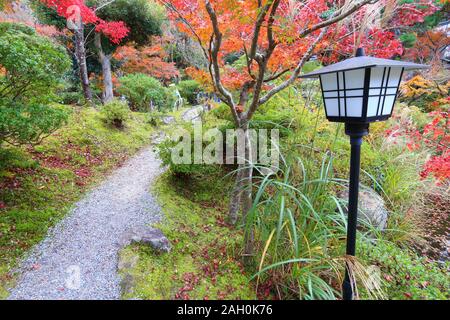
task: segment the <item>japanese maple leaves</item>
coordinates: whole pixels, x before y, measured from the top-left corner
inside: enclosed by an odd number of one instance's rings
[[[438,9],[431,0],[417,1],[400,5],[397,1],[381,0],[371,2],[314,0],[306,1],[283,0],[277,1],[267,0],[263,1],[251,0],[244,1],[234,0],[159,0],[167,6],[171,19],[179,29],[203,44],[206,49],[212,41],[213,27],[207,11],[207,3],[214,9],[221,35],[221,41],[218,56],[221,67],[223,84],[230,89],[237,89],[256,76],[253,52],[255,41],[259,51],[269,47],[268,32],[272,33],[275,45],[267,62],[269,78],[288,71],[293,69],[307,50],[319,35],[321,28],[308,32],[313,28],[354,7],[357,8],[348,17],[328,26],[326,34],[316,46],[314,51],[323,63],[331,63],[354,53],[355,47],[364,47],[369,55],[385,58],[403,54],[403,47],[393,29],[423,21],[424,17],[433,13]],[[244,63],[230,64],[226,57],[235,53],[247,53],[248,67]],[[266,12],[258,29],[258,17],[264,12]],[[358,6],[360,2],[366,4]]]
[[[86,5],[83,0],[41,0],[41,2],[50,8],[54,8],[59,15],[67,19],[72,25],[76,26],[77,23],[92,24],[96,24],[95,30],[104,34],[113,44],[119,44],[122,39],[126,37],[129,32],[129,30],[123,21],[104,21],[97,16],[94,8],[91,8]]]

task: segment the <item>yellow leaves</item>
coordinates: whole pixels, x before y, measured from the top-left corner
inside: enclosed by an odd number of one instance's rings
[[[401,84],[401,92],[404,97],[408,98],[417,97],[426,94],[438,93],[441,95],[447,95],[450,87],[449,82],[445,85],[440,85],[433,81],[426,79],[419,75],[417,75],[408,81]]]
[[[7,13],[11,13],[13,10],[13,4],[14,0],[0,0],[0,8],[3,12]]]

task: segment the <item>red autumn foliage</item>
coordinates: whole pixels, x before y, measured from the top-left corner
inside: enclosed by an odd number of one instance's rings
[[[387,135],[392,137],[399,136],[404,136],[407,140],[406,146],[411,151],[417,150],[424,148],[432,152],[432,156],[427,160],[421,173],[422,179],[432,175],[436,179],[439,184],[450,180],[450,119],[449,112],[441,111],[436,111],[429,113],[431,120],[422,130],[418,130],[413,124],[405,125],[398,125],[386,131]]]
[[[113,21],[109,22],[101,20],[100,20],[98,24],[96,26],[95,30],[102,33],[107,37],[108,37],[111,42],[116,44],[120,43],[121,39],[125,38],[128,34],[129,30],[123,21]]]
[[[129,33],[129,30],[123,21],[104,21],[97,16],[94,9],[87,6],[83,0],[40,0],[43,4],[50,8],[54,8],[59,16],[63,17],[76,24],[78,20],[84,24],[92,24],[96,25],[96,31],[104,34],[112,43],[117,44]]]
[[[276,74],[285,70],[292,70],[319,34],[320,29],[303,37],[299,36],[305,30],[326,20],[335,7],[343,4],[339,1],[314,0],[306,1],[258,1],[254,0],[242,1],[217,0],[213,1],[185,0],[160,0],[174,10],[169,10],[170,17],[180,31],[192,36],[194,40],[201,42],[207,49],[214,30],[206,9],[206,4],[210,3],[217,15],[218,25],[222,34],[221,47],[218,53],[223,83],[228,89],[237,89],[256,76],[252,64],[249,68],[238,70],[227,65],[223,58],[231,53],[242,52],[249,52],[254,38],[254,25],[260,11],[266,4],[270,7],[276,2],[278,7],[274,16],[272,30],[276,45],[267,64],[270,74]],[[424,17],[433,13],[439,9],[431,0],[401,4],[386,0],[382,0],[373,6],[367,5],[355,11],[351,17],[330,26],[325,36],[316,47],[315,52],[324,63],[332,63],[344,57],[354,54],[355,46],[364,47],[367,54],[384,58],[389,58],[403,53],[402,45],[393,32],[391,27],[399,27],[423,21]],[[261,22],[264,27],[259,30],[257,41],[257,48],[268,48],[267,27],[269,15]],[[382,25],[364,21],[375,9],[379,11],[384,25],[389,25],[389,29]],[[197,72],[191,72],[197,81],[202,82],[204,74]],[[358,29],[363,23],[367,31],[363,32]]]

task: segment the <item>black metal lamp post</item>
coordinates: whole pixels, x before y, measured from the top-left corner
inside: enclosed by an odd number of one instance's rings
[[[355,256],[355,251],[357,220],[360,164],[360,152],[363,137],[369,133],[369,123],[386,120],[391,116],[402,76],[404,71],[407,70],[427,68],[426,65],[377,58],[365,56],[363,49],[359,48],[355,57],[340,62],[314,71],[301,76],[301,78],[319,78],[320,82],[327,120],[334,122],[345,122],[345,133],[350,136],[351,151],[349,189],[346,255]],[[342,287],[344,300],[353,300],[353,287],[349,275],[349,267],[347,264],[345,277]]]

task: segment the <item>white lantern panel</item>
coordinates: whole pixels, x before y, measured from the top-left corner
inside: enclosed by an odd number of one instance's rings
[[[402,73],[402,68],[396,68],[394,67],[390,69],[388,85],[388,87],[396,87],[399,85],[401,73]]]
[[[374,67],[376,68],[371,68],[371,75],[370,84],[370,88],[379,88],[383,86],[382,82],[386,81],[383,79],[384,69],[385,68],[379,67]]]
[[[346,96],[348,97],[357,96],[359,97],[363,96],[363,90],[346,90]]]
[[[346,89],[362,89],[364,86],[365,73],[365,69],[359,69],[355,70],[345,71],[345,85]]]
[[[331,73],[329,74],[324,74],[320,76],[323,90],[325,91],[330,90],[337,90],[337,80],[336,73]]]
[[[323,94],[325,98],[336,98],[338,97],[338,93],[337,91],[334,91],[330,92],[324,92]]]
[[[387,115],[391,114],[393,106],[395,100],[395,96],[386,96],[384,101],[384,105],[382,111],[382,115]]]
[[[345,86],[344,85],[344,77],[342,72],[339,72],[338,75],[338,79],[339,89],[340,91],[344,90]]]
[[[380,96],[376,96],[374,97],[369,97],[368,100],[367,117],[372,117],[377,115],[377,111],[379,102]]]
[[[369,89],[369,96],[374,96],[379,95],[383,92],[382,89]]]
[[[323,90],[323,94],[327,116],[331,117],[350,118],[371,118],[371,122],[378,117],[390,115],[392,112],[402,72],[402,67],[371,67],[369,86],[366,99],[364,97],[364,92],[366,69],[359,69],[340,71],[332,73],[320,75]],[[367,113],[363,114],[365,107],[363,104],[367,101]]]
[[[386,90],[386,94],[389,95],[396,95],[397,93],[397,88],[389,88]]]
[[[345,117],[346,113],[345,108],[345,100],[346,99],[342,98],[340,100],[340,115],[341,117]]]
[[[327,116],[338,117],[339,115],[338,99],[325,99],[325,105]]]
[[[369,89],[369,96],[377,96],[381,94],[382,95],[386,94],[389,95],[396,95],[397,91],[397,88],[384,88],[380,89],[376,88],[378,89]]]
[[[347,116],[350,117],[361,117],[362,115],[363,98],[361,97],[359,98],[347,98]]]

